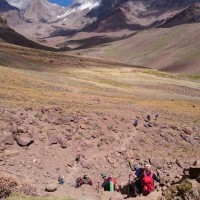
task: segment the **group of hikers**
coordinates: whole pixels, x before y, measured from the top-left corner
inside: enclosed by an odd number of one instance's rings
[[[103,189],[105,191],[115,192],[114,191],[120,192],[123,194],[127,194],[127,197],[132,197],[130,196],[136,197],[141,194],[146,195],[150,193],[155,190],[155,181],[159,183],[160,183],[160,180],[157,174],[151,170],[151,168],[150,164],[146,163],[143,168],[140,164],[135,164],[132,169],[133,172],[129,174],[129,179],[127,184],[123,186],[117,184],[117,180],[116,179],[109,176],[104,173],[101,174],[102,182],[99,179],[96,188],[99,193],[99,189]],[[84,175],[81,179],[81,177],[76,179],[76,182],[75,187],[78,188],[86,184],[91,186],[94,187],[94,184],[92,180],[88,175]],[[64,177],[59,177],[58,181],[60,185],[64,184]],[[139,118],[136,118],[133,123],[134,126],[137,127],[139,122]],[[146,121],[149,122],[151,121],[151,116],[149,113],[146,117]],[[156,121],[158,119],[159,115],[156,113],[153,119]],[[80,155],[79,154],[76,158],[77,163],[80,159]]]
[[[136,128],[137,127],[139,123],[139,119],[137,116],[136,118],[133,122],[133,124]],[[151,120],[151,115],[149,114],[147,114],[146,118],[147,120],[145,121],[150,122]],[[156,113],[153,119],[154,119],[155,122],[158,118],[160,116],[158,115],[160,114]]]
[[[100,185],[101,180],[98,180],[97,191],[101,189],[112,192],[117,191],[123,193],[121,194],[126,194],[129,196],[133,196],[135,197],[141,194],[146,195],[150,193],[155,190],[155,186],[154,182],[160,182],[160,180],[156,174],[156,173],[151,170],[151,168],[150,164],[145,164],[144,168],[143,166],[142,168],[139,164],[135,164],[133,168],[133,173],[129,173],[129,179],[128,184],[124,185],[126,186],[121,186],[117,184],[117,180],[103,173],[102,172],[101,177],[103,180],[101,184]],[[87,184],[91,186],[95,186],[92,180],[89,176],[85,175],[84,174],[83,178],[78,178],[76,181],[76,188],[78,188],[85,184]],[[126,188],[126,192],[124,192],[124,188]]]

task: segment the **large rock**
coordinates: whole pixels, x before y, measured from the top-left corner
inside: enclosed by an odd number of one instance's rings
[[[149,161],[151,165],[159,169],[161,169],[163,164],[162,161],[156,158],[150,158]]]
[[[49,145],[58,144],[59,140],[58,136],[53,134],[49,134],[48,137]]]
[[[61,147],[63,148],[67,148],[67,140],[66,139],[62,137],[59,142]]]
[[[193,133],[193,129],[189,127],[184,127],[182,130],[185,134],[190,135],[194,134]]]
[[[15,134],[15,132],[16,134],[18,130],[17,129],[17,125],[15,124],[13,124],[10,129],[11,132]]]
[[[190,178],[193,179],[198,179],[200,175],[200,167],[198,167],[192,166],[194,167],[190,167],[189,172]]]
[[[17,144],[22,147],[27,146],[28,146],[34,142],[34,139],[30,136],[19,136],[21,137],[17,137],[16,140]]]
[[[196,160],[193,165],[193,166],[200,167],[200,160]]]
[[[14,145],[14,139],[12,133],[5,133],[4,135],[4,139],[3,140],[6,145]]]
[[[4,142],[0,141],[0,151],[4,151],[6,147]]]
[[[55,192],[56,191],[58,187],[58,183],[55,181],[53,182],[48,183],[45,187],[45,191],[50,192]]]

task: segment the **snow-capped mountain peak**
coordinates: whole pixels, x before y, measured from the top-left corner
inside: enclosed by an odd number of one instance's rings
[[[76,1],[73,5],[68,8],[67,8],[66,12],[61,15],[59,15],[58,14],[57,19],[64,19],[64,21],[66,21],[68,16],[73,13],[77,11],[81,11],[86,10],[86,9],[90,11],[91,10],[95,8],[96,8],[101,5],[101,1],[87,0],[89,1],[78,0],[80,1]]]
[[[19,9],[19,10],[23,10],[27,7],[31,0],[6,0],[9,4]]]

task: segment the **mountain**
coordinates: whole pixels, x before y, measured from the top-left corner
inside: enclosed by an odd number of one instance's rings
[[[31,28],[31,31],[40,36],[51,37],[68,35],[77,31],[81,31],[81,30],[89,32],[93,31],[98,32],[107,32],[116,31],[124,29],[135,30],[139,30],[160,25],[169,17],[179,12],[187,6],[200,1],[198,0],[158,0],[141,0],[143,1],[135,0],[89,0],[85,1],[79,0],[75,1],[71,6],[64,8],[56,4],[50,3],[46,0],[35,0],[33,1],[28,1],[27,5],[21,8],[21,4],[18,8],[20,11],[20,16],[15,14],[16,17],[13,17],[12,20],[8,20],[8,24],[13,28],[23,33],[23,26],[20,26],[20,31],[16,25],[26,23],[25,28]],[[39,24],[45,25],[45,30],[40,31],[38,25]]]
[[[32,48],[47,50],[53,50],[52,48],[41,45],[34,42],[17,33],[12,29],[8,27],[6,20],[4,20],[1,16],[0,18],[0,42],[8,43],[21,46]]]
[[[180,11],[186,7],[200,1],[198,0],[187,0],[183,1],[177,0],[141,0],[143,1],[135,0],[109,0],[111,1],[102,0],[100,6],[95,10],[90,11],[87,16],[96,16],[98,19],[83,30],[87,31],[106,32],[122,30],[123,29],[135,30],[139,30],[157,26],[160,24],[173,14],[173,15]]]
[[[22,15],[21,16],[21,12],[18,8],[11,5],[5,0],[1,0],[0,3],[0,13],[3,17],[3,18],[7,20],[7,24],[11,27],[14,28],[17,26],[25,23],[25,21]]]
[[[1,0],[0,3],[0,11],[1,13],[6,12],[12,10],[16,10],[17,8],[13,6],[10,5],[7,1],[3,0]]]
[[[200,21],[200,3],[196,3],[183,10],[177,14],[167,19],[166,19],[165,23],[163,23],[160,27],[168,28],[171,27],[176,26],[181,24],[192,23],[199,23]]]

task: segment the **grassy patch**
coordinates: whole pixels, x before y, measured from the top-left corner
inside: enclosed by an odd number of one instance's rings
[[[182,184],[177,184],[172,186],[168,189],[165,192],[165,196],[167,200],[172,200],[177,198],[175,197],[180,197],[184,199],[185,199],[185,195],[192,190],[192,184],[190,183],[186,180],[181,183]]]

